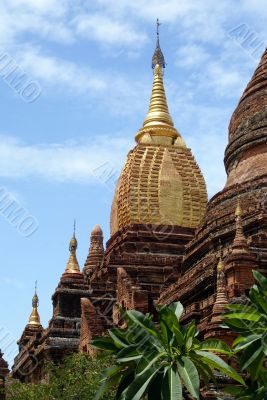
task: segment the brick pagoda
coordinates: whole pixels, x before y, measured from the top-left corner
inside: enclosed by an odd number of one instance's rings
[[[156,304],[166,304],[180,300],[186,308],[182,319],[186,322],[195,318],[203,338],[218,337],[230,341],[233,336],[220,328],[221,314],[228,302],[243,303],[253,282],[252,273],[253,268],[267,274],[267,124],[267,50],[264,54],[231,119],[229,127],[229,141],[225,153],[225,166],[227,174],[227,181],[223,189],[208,202],[205,181],[191,151],[174,125],[168,109],[163,80],[165,62],[157,36],[157,46],[152,60],[153,76],[152,92],[148,112],[142,127],[136,135],[136,146],[129,153],[116,187],[111,211],[110,226],[111,236],[104,250],[102,229],[96,224],[91,234],[89,252],[82,274],[76,256],[77,241],[74,235],[70,243],[70,257],[67,267],[53,296],[53,315],[47,329],[43,329],[36,315],[38,301],[33,302],[34,322],[27,325],[19,342],[19,353],[13,366],[13,375],[24,381],[39,381],[42,377],[42,363],[47,357],[57,362],[65,355],[78,351],[94,354],[89,342],[94,336],[104,334],[110,326],[121,324],[119,307],[154,313]],[[34,359],[38,359],[39,368],[25,376],[20,373],[21,366],[31,366]]]

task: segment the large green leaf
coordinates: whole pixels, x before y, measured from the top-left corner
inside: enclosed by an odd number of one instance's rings
[[[122,375],[121,372],[123,368],[122,366],[115,365],[113,366],[105,369],[101,375],[100,382],[101,384],[97,392],[95,399],[96,400],[102,399],[104,395],[112,385],[117,384],[118,384],[120,380]]]
[[[181,329],[181,326],[175,313],[170,307],[171,306],[163,306],[165,307],[161,307],[159,317],[160,321],[164,321],[164,322],[170,331],[174,334],[175,338],[171,338],[173,339],[172,340],[176,339],[177,345],[179,346],[183,346],[184,344],[185,338],[184,334]]]
[[[174,302],[168,305],[168,309],[172,311],[175,315],[178,320],[179,320],[181,316],[183,313],[184,309],[183,305],[179,302]]]
[[[147,334],[155,337],[155,338],[159,339],[159,334],[153,322],[147,316],[140,312],[136,310],[128,310],[126,313],[127,317],[135,324],[144,330]]]
[[[233,347],[235,350],[236,351],[240,351],[244,349],[250,345],[252,343],[257,340],[261,339],[261,335],[259,334],[253,334],[245,337],[239,336],[233,343]]]
[[[262,342],[263,351],[266,357],[267,355],[267,330],[262,336],[261,338]]]
[[[211,379],[215,384],[215,377],[212,370],[209,365],[203,363],[198,355],[196,356],[190,355],[191,359],[194,363],[199,373],[199,374],[204,381],[207,388],[209,386]]]
[[[197,370],[194,364],[189,358],[184,356],[183,358],[182,356],[182,361],[178,361],[177,364],[177,368],[180,376],[184,384],[188,391],[194,399],[199,399],[199,388],[200,384],[199,375]]]
[[[128,373],[126,373],[122,374],[122,377],[119,385],[117,389],[116,398],[116,400],[118,400],[120,399],[122,394],[130,385],[133,382],[134,378],[134,372],[132,371],[128,371]]]
[[[108,377],[114,376],[115,375],[121,372],[123,368],[124,367],[119,365],[115,365],[111,367],[105,369],[101,375],[101,381],[103,381]]]
[[[252,321],[259,321],[260,317],[261,319],[261,314],[255,310],[253,312],[240,312],[230,313],[224,314],[224,319],[238,319]]]
[[[199,348],[201,350],[208,350],[217,353],[228,354],[228,355],[232,353],[232,352],[229,346],[224,342],[220,340],[216,339],[210,339],[200,343]]]
[[[232,319],[226,319],[224,320],[224,324],[221,326],[224,327],[229,328],[236,332],[240,333],[247,332],[249,333],[253,328],[254,322],[253,323],[250,321],[243,321],[242,319],[234,318]]]
[[[151,368],[152,366],[156,367],[156,365],[162,357],[164,354],[165,353],[151,352],[150,353],[144,354],[142,358],[140,360],[137,366],[136,371],[138,375],[140,375],[147,371],[146,370]]]
[[[242,377],[240,377],[238,373],[230,366],[219,357],[216,355],[212,353],[204,351],[196,350],[196,354],[197,354],[201,357],[201,361],[206,364],[210,366],[212,368],[214,368],[224,373],[233,379],[242,384],[244,384],[244,381]]]
[[[233,386],[227,386],[224,388],[224,392],[235,396],[235,397],[239,399],[242,396],[246,395],[247,391],[247,388],[243,387]]]
[[[173,336],[173,332],[170,330],[168,325],[166,321],[165,323],[165,320],[161,318],[160,321],[160,326],[163,339],[167,347],[168,348],[169,348],[172,336]]]
[[[192,347],[193,339],[197,331],[196,325],[194,320],[192,320],[186,328],[185,341],[186,350],[188,350]]]
[[[254,312],[256,310],[257,312],[257,310],[254,305],[250,302],[251,303],[243,304],[226,304],[225,307],[226,310],[230,310],[225,312],[227,313],[226,314],[231,311],[232,312],[241,311],[242,313],[245,309],[247,313],[248,312]]]
[[[260,292],[259,288],[257,286],[253,286],[250,291],[250,298],[253,303],[257,306],[258,310],[264,314],[266,314],[267,312],[267,306],[266,295]]]
[[[259,272],[255,270],[253,270],[253,275],[255,279],[259,283],[261,288],[265,291],[267,291],[267,279]]]
[[[252,381],[257,381],[262,373],[265,369],[263,365],[263,363],[265,359],[265,354],[261,352],[258,355],[250,365],[250,366],[248,369],[249,373],[250,371],[250,376]]]
[[[153,379],[159,371],[160,367],[156,369],[154,368],[147,369],[146,372],[140,375],[136,375],[135,379],[133,381],[129,386],[123,393],[125,400],[140,400],[145,393],[146,393],[148,386]]]
[[[141,355],[137,348],[137,347],[136,343],[135,345],[130,345],[125,348],[124,348],[118,352],[117,357],[116,355],[117,362],[122,363],[129,362],[134,360],[138,360],[143,357],[142,353]]]
[[[163,382],[163,378],[164,376],[163,371],[160,370],[157,374],[153,380],[152,384],[149,386],[148,391],[148,395],[147,399],[150,400],[162,400],[161,393]]]
[[[115,352],[118,350],[113,340],[109,337],[100,337],[92,340],[91,345],[99,349],[104,350]]]
[[[183,333],[180,328],[181,327],[173,326],[172,325],[172,330],[174,333],[177,345],[181,347],[183,346],[185,341],[185,337]]]
[[[242,355],[240,362],[241,367],[242,371],[243,371],[248,368],[253,361],[259,356],[259,354],[263,352],[262,344],[261,339],[258,339],[250,344],[245,350]]]
[[[118,349],[125,348],[127,348],[127,344],[128,345],[126,341],[122,340],[111,328],[110,330],[108,330],[110,337],[112,338],[115,345]]]
[[[164,379],[163,377],[162,394],[162,399],[167,400],[181,400],[183,399],[182,394],[182,386],[180,378],[178,372],[174,369],[175,368],[171,366],[166,369]]]

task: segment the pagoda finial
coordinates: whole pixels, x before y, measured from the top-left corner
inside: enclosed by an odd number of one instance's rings
[[[91,233],[90,240],[90,246],[89,251],[84,267],[83,272],[87,277],[91,276],[93,272],[97,271],[102,263],[104,255],[103,238],[103,232],[101,228],[97,223],[93,228]]]
[[[80,273],[80,270],[76,255],[76,251],[78,246],[78,243],[75,234],[76,226],[76,222],[74,219],[74,228],[73,235],[70,241],[69,247],[70,255],[69,260],[68,260],[65,272],[68,273]]]
[[[226,282],[224,268],[224,264],[221,256],[220,255],[219,260],[217,266],[217,277],[216,294],[216,298],[215,302],[213,306],[212,317],[211,322],[217,322],[221,321],[221,314],[224,312],[225,306],[228,302],[226,291]]]
[[[152,69],[154,69],[158,64],[161,68],[165,68],[166,66],[165,59],[160,47],[159,36],[159,26],[161,25],[159,21],[159,19],[157,19],[157,26],[156,30],[157,34],[156,48],[153,55],[152,60]]]
[[[161,24],[160,25],[159,20],[157,17],[157,37],[159,40],[159,27]]]
[[[40,317],[38,312],[39,300],[37,293],[37,281],[35,281],[35,291],[34,295],[32,299],[32,311],[30,316],[29,319],[28,325],[32,326],[39,327],[41,326]]]
[[[219,273],[223,271],[224,270],[224,266],[221,255],[220,257],[217,265],[217,273]]]
[[[244,233],[242,215],[243,213],[240,200],[240,196],[238,196],[236,209],[235,211],[236,227],[236,231],[234,239],[232,249],[233,247],[233,253],[239,253],[248,252],[249,248],[248,247],[248,243]]]
[[[238,195],[237,204],[235,212],[235,216],[237,217],[241,217],[242,215],[242,210],[240,202],[240,195]]]
[[[181,136],[174,127],[173,121],[169,112],[163,80],[163,69],[166,65],[164,57],[159,44],[159,22],[157,19],[157,40],[156,47],[152,59],[152,67],[154,74],[151,97],[150,100],[149,109],[144,121],[143,126],[136,135],[136,141],[139,142],[142,137],[147,134],[158,137],[170,138],[170,141],[175,140],[179,138],[181,142]],[[179,146],[185,147],[184,141]]]

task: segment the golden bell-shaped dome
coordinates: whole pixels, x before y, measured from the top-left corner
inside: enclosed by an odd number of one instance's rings
[[[154,75],[149,110],[142,127],[136,136],[137,145],[129,154],[117,184],[112,206],[110,224],[111,236],[121,228],[131,224],[174,225],[192,228],[199,226],[205,213],[207,202],[207,194],[205,182],[200,170],[191,152],[187,147],[181,136],[174,127],[172,119],[169,113],[163,80],[163,70],[165,63],[161,49],[159,53],[159,40],[158,38],[156,51],[153,57],[152,64]]]

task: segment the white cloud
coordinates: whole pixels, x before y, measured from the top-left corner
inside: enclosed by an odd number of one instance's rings
[[[217,2],[215,7],[213,0],[206,0],[205,2],[197,0],[179,0],[170,0],[162,2],[161,0],[143,0],[127,1],[105,0],[97,0],[102,7],[104,6],[106,11],[116,16],[132,18],[136,18],[149,21],[155,21],[159,17],[162,22],[171,25],[175,25],[179,28],[178,32],[180,37],[192,38],[205,41],[215,42],[224,35],[223,22],[231,17],[232,9],[232,3],[228,0],[224,0]]]
[[[103,44],[111,49],[119,45],[115,50],[119,54],[123,45],[133,57],[138,57],[136,44],[143,45],[147,39],[146,31],[159,15],[172,39],[171,47],[176,51],[176,63],[188,77],[179,83],[166,85],[168,90],[173,84],[173,90],[179,90],[180,98],[180,109],[184,114],[183,119],[188,114],[187,126],[192,126],[192,115],[194,115],[195,130],[191,132],[198,137],[197,129],[206,120],[213,117],[208,110],[212,105],[211,97],[221,100],[238,96],[250,75],[251,61],[248,56],[227,34],[227,30],[237,25],[237,18],[244,18],[258,7],[246,1],[241,1],[240,14],[233,12],[232,1],[224,0],[215,5],[213,0],[202,2],[198,0],[169,0],[164,3],[160,0],[137,0],[133,2],[110,0],[99,0],[94,4],[78,2],[74,6],[70,0],[57,1],[53,0],[11,0],[2,3],[0,15],[0,39],[8,38],[15,43],[16,56],[26,72],[39,82],[46,92],[52,89],[64,94],[70,92],[80,96],[81,101],[93,101],[95,106],[99,105],[108,112],[135,117],[136,112],[145,112],[150,90],[150,83],[135,71],[119,75],[117,71],[103,67],[96,69],[89,66],[55,56],[51,47],[49,52],[31,45],[19,46],[21,33],[32,32],[52,41],[60,41],[64,44],[83,38]],[[30,146],[18,142],[12,144],[16,157],[16,165],[21,165],[21,171],[9,165],[6,157],[1,162],[10,167],[9,173],[13,176],[20,173],[27,176],[33,172],[29,166],[32,161],[40,175],[61,180],[74,179],[78,176],[87,178],[87,158],[83,149],[90,150],[88,145],[75,143],[73,150],[68,143],[56,145]],[[217,158],[222,156],[215,152],[217,147],[222,147],[221,137],[226,137],[226,129],[215,136],[207,126],[199,131],[203,135],[206,129],[204,153],[210,140]],[[69,168],[65,160],[70,156],[72,149],[74,156],[74,169]],[[222,108],[223,118],[216,116],[212,126],[219,125],[225,118],[225,109]],[[51,157],[53,161],[43,172],[44,155]],[[192,152],[202,147],[192,139]],[[11,144],[5,147],[1,145],[1,154],[9,151]],[[203,159],[204,170],[210,166],[208,159]],[[125,152],[121,154],[123,160],[128,148],[125,147]],[[169,101],[172,111],[175,102]],[[216,178],[212,177],[207,180],[213,182]],[[176,50],[173,44],[177,37]],[[59,168],[59,161],[63,167]],[[26,153],[30,155],[25,158]]]
[[[90,14],[82,14],[74,19],[74,24],[78,33],[90,40],[94,39],[99,42],[107,44],[117,45],[122,44],[126,44],[128,45],[133,44],[138,47],[142,44],[147,40],[147,36],[143,33],[136,30],[128,23],[124,21],[117,21],[113,20],[102,14]]]
[[[28,73],[34,76],[34,78],[47,84],[55,86],[62,85],[66,88],[74,90],[79,93],[83,93],[89,90],[95,90],[100,91],[107,88],[107,82],[95,73],[94,73],[88,68],[83,68],[72,62],[43,54],[37,49],[29,46],[17,54],[18,61]]]
[[[29,0],[9,0],[0,4],[0,46],[4,47],[5,49],[15,47],[20,43],[20,35],[27,33],[33,33],[39,36],[56,42],[71,43],[73,42],[75,38],[73,33],[66,22],[66,16],[68,12],[67,2],[57,2],[53,0],[44,1],[44,0],[33,1]]]
[[[215,62],[211,62],[207,65],[206,76],[206,80],[203,80],[202,87],[206,86],[205,87],[206,89],[211,88],[219,95],[225,97],[232,97],[234,93],[240,93],[244,85],[241,72],[231,67],[225,68],[225,65],[223,63]]]
[[[60,143],[29,145],[17,139],[4,136],[0,137],[0,176],[7,178],[23,178],[36,177],[58,182],[98,182],[105,169],[114,169],[119,171],[129,149],[129,144],[127,140],[123,138],[116,138],[111,141],[105,136],[101,134],[101,139],[93,143],[89,142],[85,143],[71,141]]]
[[[32,13],[39,14],[46,14],[48,13],[54,15],[60,15],[64,14],[69,2],[66,0],[37,0],[39,1],[33,0],[8,0],[3,2],[9,7],[14,10],[19,10],[17,9],[31,11]]]
[[[54,182],[63,182],[103,184],[114,190],[115,181],[118,177],[122,166],[130,149],[134,144],[130,145],[126,138],[119,136],[111,140],[105,135],[101,135],[101,139],[94,142],[86,142],[68,141],[61,143],[49,143],[30,145],[12,137],[0,136],[0,178],[26,179],[35,177]],[[196,158],[201,168],[208,185],[209,193],[213,194],[222,188],[225,181],[225,174],[223,164],[223,151],[226,141],[226,137],[213,128],[215,121],[208,130],[206,118],[212,117],[212,113],[208,116],[203,108],[198,110],[199,114],[204,113],[202,123],[183,135]]]
[[[176,65],[183,67],[189,68],[192,67],[197,67],[204,62],[209,59],[210,59],[210,55],[203,46],[192,43],[192,44],[185,45],[180,47],[177,52],[177,58]]]
[[[29,78],[36,80],[42,89],[42,93],[44,94],[52,90],[54,95],[56,91],[61,94],[70,93],[77,96],[83,95],[83,99],[88,100],[96,107],[105,108],[107,113],[120,116],[129,115],[134,116],[136,112],[143,111],[148,100],[151,86],[143,79],[135,79],[130,75],[120,74],[113,71],[106,71],[93,70],[89,67],[84,67],[73,62],[48,55],[43,55],[39,49],[28,46],[16,54],[16,61],[26,72]]]

